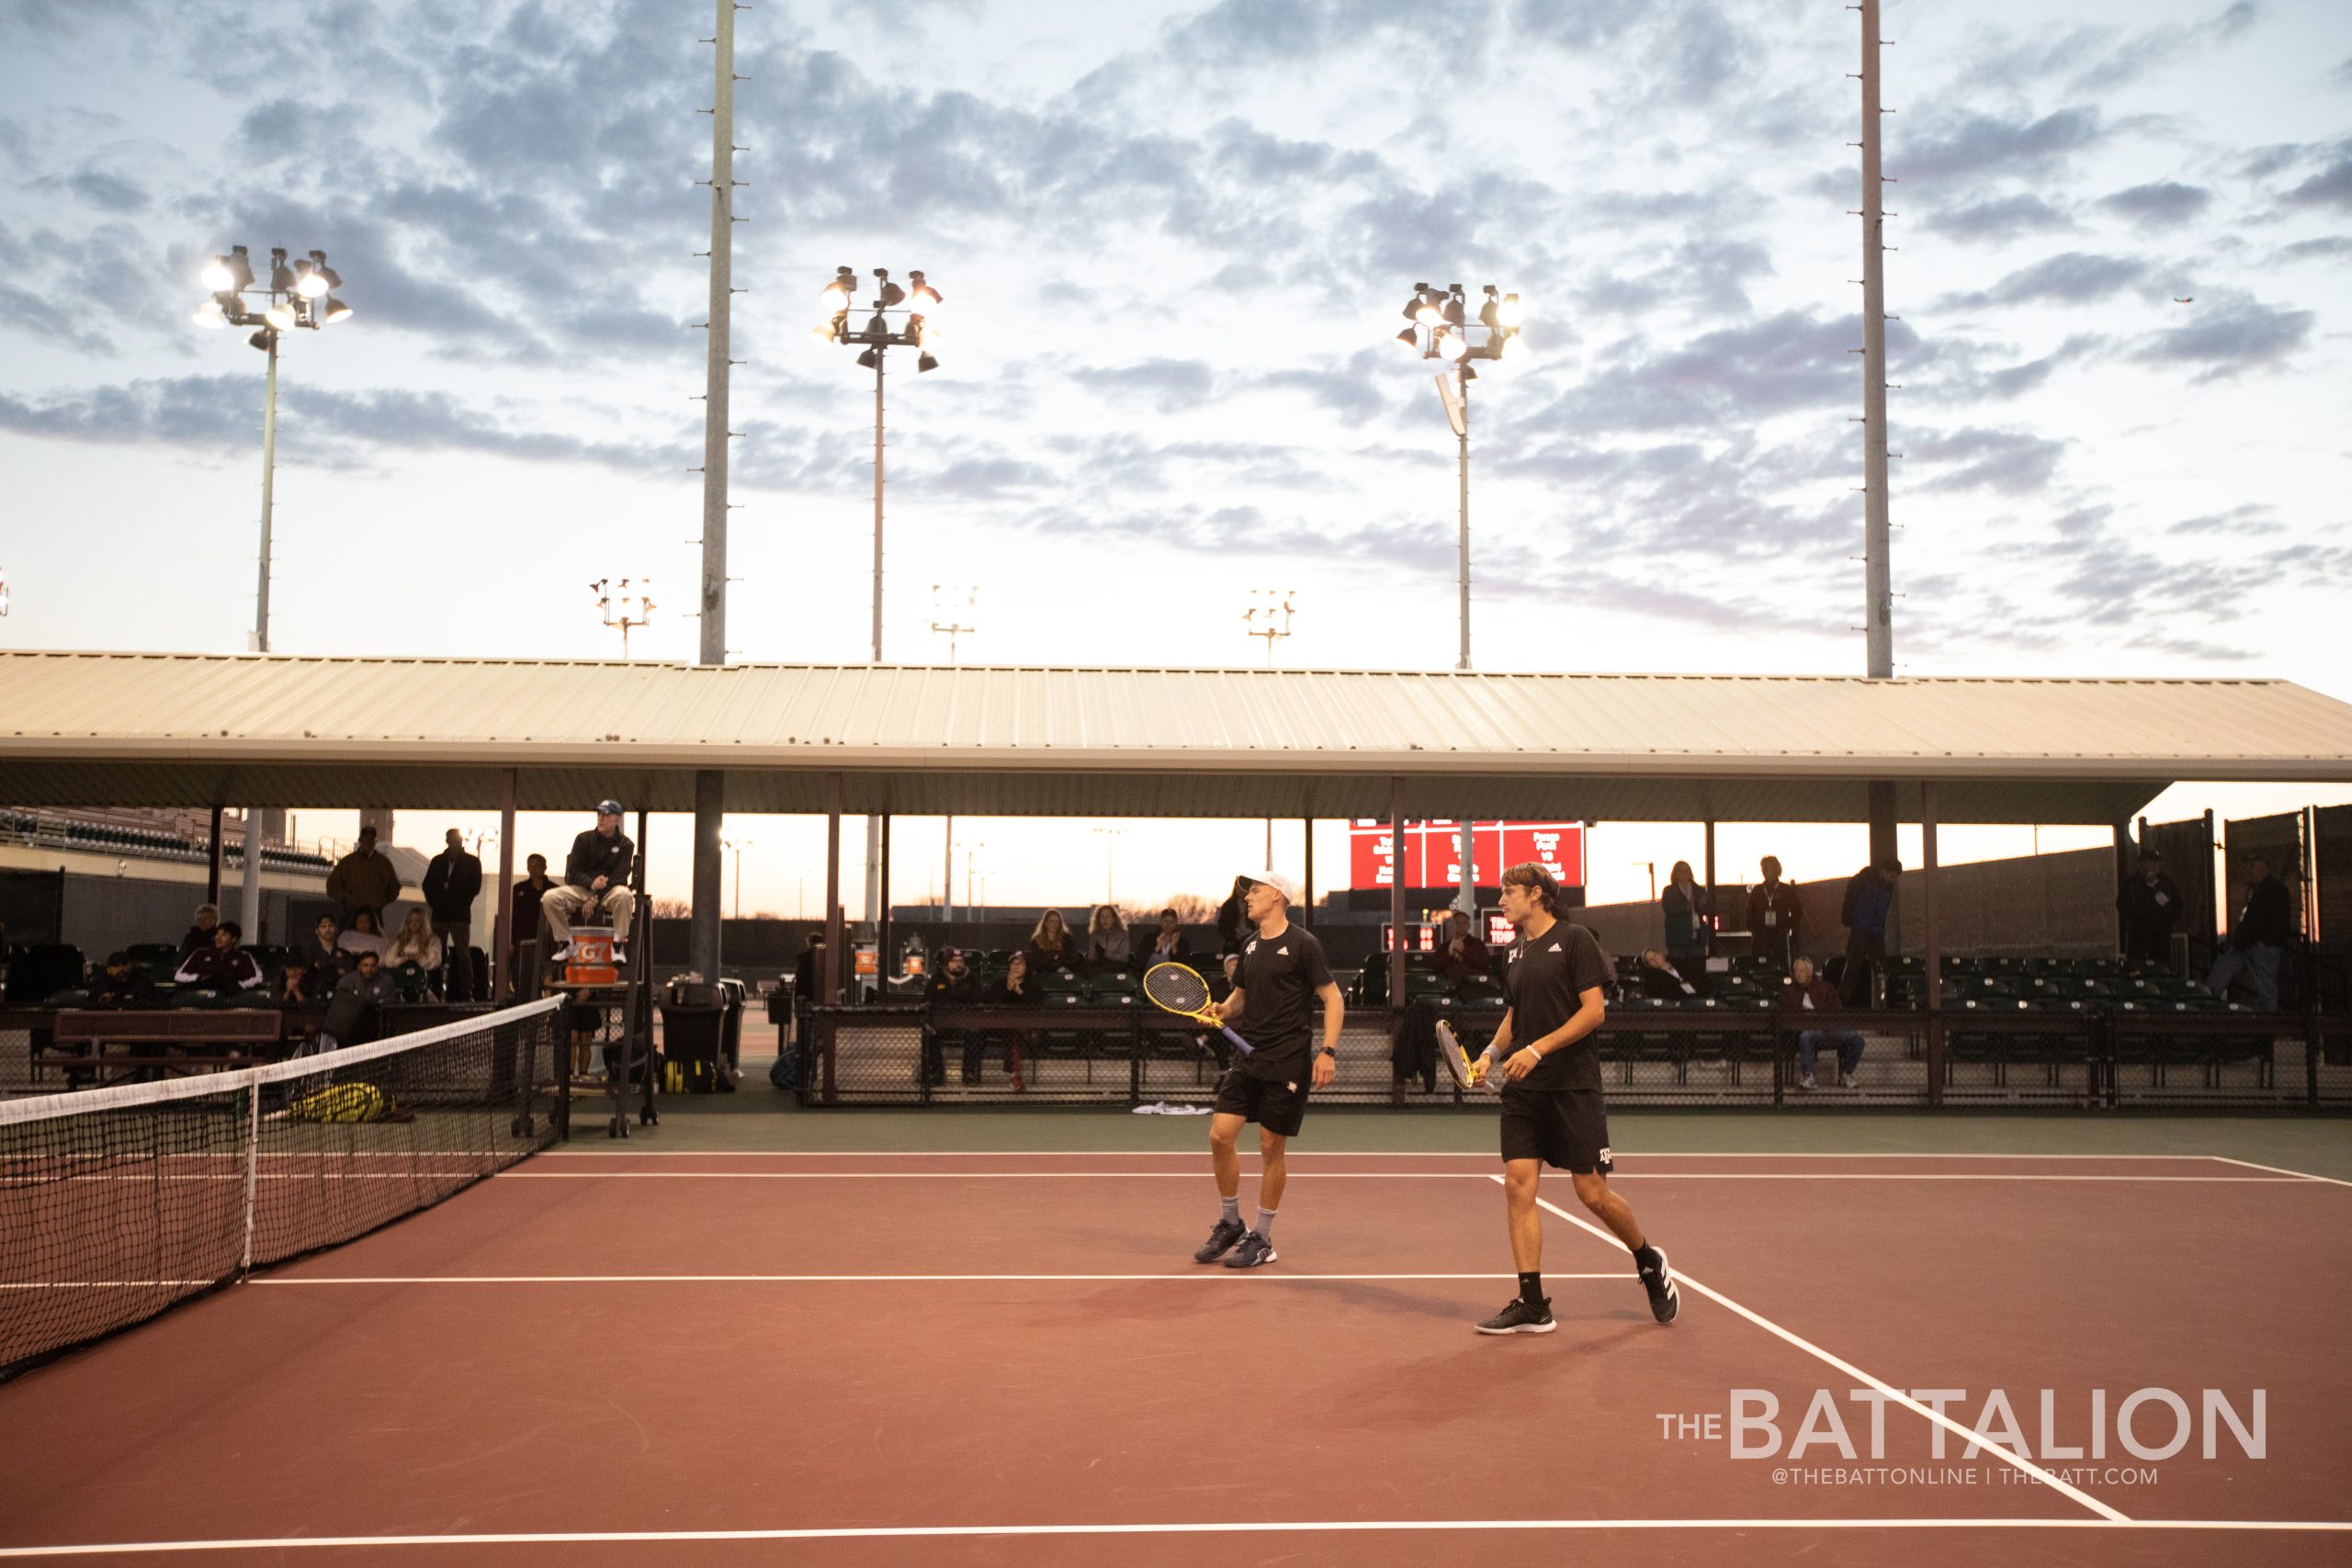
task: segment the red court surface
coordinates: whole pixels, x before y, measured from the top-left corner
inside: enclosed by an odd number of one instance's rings
[[[1271,1268],[1246,1273],[1189,1262],[1215,1212],[1204,1158],[1157,1155],[548,1155],[370,1237],[274,1270],[0,1387],[0,1554],[85,1562],[807,1563],[1471,1564],[1634,1554],[1657,1563],[2352,1563],[2352,1359],[2342,1352],[2341,1307],[2352,1284],[2352,1185],[2203,1157],[1628,1156],[1616,1183],[1684,1278],[1680,1320],[1657,1325],[1622,1247],[1594,1233],[1564,1177],[1546,1180],[1545,1269],[1559,1332],[1498,1340],[1470,1332],[1514,1290],[1491,1157],[1295,1154]],[[2142,1389],[2177,1391],[2191,1418],[2184,1448],[2163,1459],[2125,1451],[2117,1408]],[[1777,1400],[1775,1453],[1736,1458],[1724,1433],[1739,1390]],[[2169,1442],[2176,1416],[2150,1393],[2131,1427],[2143,1450]],[[1971,1434],[2023,1445],[2025,1460],[1964,1452]],[[2251,1433],[2252,1444],[2203,1407],[2208,1388]]]

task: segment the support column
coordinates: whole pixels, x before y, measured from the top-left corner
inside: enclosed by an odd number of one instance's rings
[[[1713,898],[1717,872],[1716,838],[1716,822],[1712,817],[1703,821],[1703,878],[1702,886],[1706,889],[1711,902]],[[1709,948],[1713,952],[1712,940],[1713,932],[1720,930],[1720,913],[1710,919],[1708,929],[1710,935]]]
[[[243,853],[240,913],[238,917],[245,942],[257,945],[265,942],[262,903],[260,847],[266,831],[266,813],[250,806],[243,810]]]
[[[217,906],[220,900],[224,860],[223,829],[224,807],[215,804],[210,809],[209,849],[206,902]]]
[[[1389,816],[1392,839],[1392,884],[1390,900],[1390,921],[1391,934],[1387,953],[1389,1006],[1402,1007],[1405,989],[1405,951],[1401,930],[1405,910],[1406,852],[1402,831],[1402,779],[1391,777]]]
[[[722,958],[722,921],[725,910],[722,833],[725,801],[725,775],[717,770],[697,770],[694,776],[694,824],[688,968],[714,986],[719,981]]]
[[[887,988],[891,964],[890,882],[891,878],[891,816],[885,814],[880,817],[879,862],[879,890],[876,947],[877,964],[877,992],[887,997]]]
[[[1940,938],[1937,893],[1938,873],[1938,836],[1936,786],[1933,782],[1923,782],[1921,790],[1922,865],[1920,873],[1925,934],[1925,975],[1928,1014],[1927,1043],[1928,1100],[1930,1107],[1942,1104],[1944,1081],[1944,1034],[1940,998]]]
[[[1459,855],[1461,865],[1458,886],[1457,905],[1468,920],[1474,923],[1476,910],[1476,878],[1475,858],[1475,825],[1472,818],[1465,818],[1459,823]]]
[[[499,871],[492,913],[492,972],[491,996],[494,1005],[503,1005],[507,998],[512,951],[520,935],[514,929],[513,903],[515,866],[515,829],[517,770],[503,769],[500,778],[500,840]]]
[[[1313,820],[1312,816],[1303,818],[1304,852],[1304,869],[1302,887],[1303,908],[1300,912],[1302,923],[1312,929],[1315,889]]]
[[[1868,804],[1869,863],[1876,866],[1899,854],[1896,817],[1897,810],[1895,786],[1892,782],[1872,782],[1868,784]]]
[[[827,773],[825,787],[827,814],[825,962],[818,998],[827,1006],[840,1003],[844,942],[843,911],[841,903],[841,844],[842,782],[840,773]]]

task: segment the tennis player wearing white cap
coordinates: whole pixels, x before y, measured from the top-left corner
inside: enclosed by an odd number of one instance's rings
[[[1297,893],[1295,883],[1278,873],[1246,873],[1245,912],[1257,930],[1243,944],[1232,992],[1216,1010],[1252,1048],[1232,1063],[1219,1081],[1210,1129],[1212,1164],[1221,1201],[1221,1217],[1193,1258],[1204,1265],[1222,1258],[1227,1268],[1256,1268],[1276,1260],[1271,1234],[1286,1178],[1284,1159],[1287,1140],[1300,1131],[1309,1092],[1331,1082],[1345,1006],[1318,942],[1307,930],[1290,924],[1286,914]],[[1259,1122],[1262,1170],[1255,1224],[1245,1226],[1238,1213],[1239,1159],[1236,1142],[1245,1122]],[[1311,1049],[1310,997],[1322,1003],[1322,1041]]]

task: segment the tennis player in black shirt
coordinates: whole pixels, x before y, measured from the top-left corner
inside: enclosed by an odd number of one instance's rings
[[[1607,1184],[1611,1164],[1597,1051],[1590,1038],[1605,1016],[1606,964],[1590,931],[1557,918],[1558,884],[1541,864],[1526,862],[1505,871],[1500,890],[1501,909],[1519,932],[1509,952],[1505,986],[1509,1009],[1489,1046],[1471,1066],[1474,1083],[1500,1073],[1500,1146],[1505,1167],[1508,1224],[1521,1292],[1499,1314],[1476,1325],[1481,1334],[1549,1333],[1556,1326],[1541,1282],[1542,1218],[1537,1201],[1542,1165],[1570,1170],[1577,1197],[1632,1251],[1657,1322],[1670,1323],[1679,1313],[1679,1293],[1665,1254],[1649,1245],[1631,1209]]]
[[[1331,1082],[1345,1003],[1315,936],[1286,919],[1295,887],[1276,873],[1248,874],[1244,909],[1256,932],[1244,940],[1231,993],[1216,1010],[1253,1048],[1235,1059],[1219,1081],[1210,1129],[1211,1159],[1221,1201],[1221,1216],[1193,1259],[1205,1265],[1223,1258],[1226,1268],[1256,1268],[1276,1260],[1271,1233],[1286,1178],[1284,1156],[1287,1140],[1300,1131],[1309,1091]],[[1244,1225],[1238,1208],[1239,1165],[1237,1140],[1245,1122],[1261,1124],[1261,1180],[1255,1224]],[[1321,1002],[1321,1043],[1312,1045],[1310,1000]]]

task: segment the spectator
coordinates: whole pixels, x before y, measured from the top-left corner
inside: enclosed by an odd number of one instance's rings
[[[2178,887],[2164,870],[2164,855],[2154,847],[2143,847],[2138,853],[2138,874],[2125,882],[2116,899],[2121,948],[2126,968],[2132,972],[2169,967],[2171,960],[2171,939],[2183,906]]]
[[[430,929],[424,909],[413,908],[408,912],[401,928],[386,945],[383,954],[383,965],[389,971],[414,965],[422,975],[430,975],[440,967],[443,955],[442,943]]]
[[[1676,968],[1691,975],[1703,975],[1711,942],[1715,906],[1713,889],[1697,887],[1690,863],[1678,860],[1671,868],[1668,886],[1660,899],[1664,920],[1665,953]]]
[[[1450,982],[1476,978],[1491,978],[1491,955],[1486,944],[1473,932],[1469,916],[1458,909],[1449,913],[1445,922],[1446,938],[1436,957],[1435,971]]]
[[[214,933],[220,922],[220,911],[217,904],[206,903],[198,906],[194,912],[192,922],[180,945],[179,956],[183,958],[198,950],[210,948],[213,944]]]
[[[1863,866],[1848,883],[1841,908],[1841,921],[1848,929],[1845,968],[1841,980],[1842,998],[1849,1006],[1867,1006],[1875,998],[1878,973],[1887,955],[1885,935],[1894,899],[1895,882],[1902,870],[1899,861],[1890,857],[1879,863]]]
[[[1824,1043],[1835,1047],[1838,1057],[1838,1080],[1841,1088],[1856,1088],[1855,1072],[1864,1050],[1863,1037],[1852,1030],[1824,1028],[1801,1028],[1798,1033],[1800,1088],[1808,1091],[1815,1088],[1815,1069],[1817,1051]],[[1790,978],[1782,987],[1779,1005],[1783,1014],[1832,1013],[1841,1010],[1836,990],[1825,980],[1815,977],[1810,958],[1797,957]]]
[[[380,957],[386,945],[379,920],[373,911],[362,910],[354,914],[337,939],[337,946],[344,953],[355,958],[360,953],[371,953]]]
[[[1011,957],[1004,979],[989,989],[987,999],[990,1004],[1001,1007],[1035,1007],[1042,1004],[1042,996],[1032,975],[1027,953],[1016,951]],[[989,1036],[1003,1041],[1007,1070],[1015,1089],[1023,1088],[1022,1046],[1026,1034],[1020,1031],[997,1031]]]
[[[297,951],[287,959],[278,977],[277,1000],[281,1006],[306,1006],[323,1002],[339,976],[334,970],[315,970],[308,952]]]
[[[2245,857],[2249,883],[2245,901],[2237,919],[2232,922],[2227,946],[2217,957],[2209,976],[2208,987],[2225,1000],[2233,983],[2242,973],[2249,978],[2258,1011],[2278,1011],[2279,1005],[2278,975],[2283,951],[2299,936],[2299,924],[2289,888],[2274,873],[2267,854],[2256,852]]]
[[[951,947],[941,950],[924,987],[927,1005],[957,1007],[977,1005],[983,1000],[982,987],[961,950]],[[968,1087],[979,1079],[986,1036],[980,1032],[969,1030],[937,1031],[925,1028],[923,1068],[929,1084],[944,1084],[944,1051],[951,1047],[958,1048],[961,1057],[961,1082]]]
[[[93,1008],[119,1009],[146,1007],[154,1005],[157,994],[153,981],[134,967],[128,953],[118,951],[108,955],[101,973],[91,981],[87,1005]]]
[[[300,950],[315,985],[328,990],[347,968],[350,956],[339,947],[341,932],[334,916],[321,915],[315,923],[312,940]]]
[[[519,961],[520,943],[537,941],[543,897],[556,885],[548,875],[546,856],[535,852],[526,858],[526,877],[513,886],[509,893],[510,903],[506,953],[510,976],[515,973]]]
[[[1702,996],[1700,987],[1683,974],[1666,953],[1657,949],[1645,949],[1640,953],[1634,982],[1635,988],[1653,998],[1678,1001],[1684,998]]]
[[[1089,941],[1089,957],[1092,961],[1124,965],[1130,962],[1132,954],[1130,936],[1115,908],[1108,903],[1094,908],[1090,916]]]
[[[1171,908],[1160,911],[1158,919],[1158,928],[1146,958],[1147,964],[1167,962],[1183,962],[1189,955],[1189,946],[1177,911]]]
[[[613,961],[616,966],[627,963],[625,947],[634,899],[628,883],[633,862],[634,845],[620,830],[623,807],[617,800],[607,799],[598,804],[595,828],[577,835],[568,857],[563,883],[549,889],[541,899],[555,945],[548,962],[560,964],[571,956],[572,921],[592,907],[600,903],[609,916],[614,932]]]
[[[263,985],[264,976],[254,956],[241,946],[242,928],[236,921],[220,921],[213,930],[211,946],[198,948],[187,953],[174,977],[176,984],[187,988],[225,997],[258,989]]]
[[[1073,969],[1080,960],[1077,945],[1070,938],[1059,911],[1049,908],[1037,922],[1026,952],[1032,975],[1047,971]]]
[[[825,942],[820,930],[812,930],[807,936],[804,951],[796,960],[794,974],[794,1000],[797,1018],[805,1015],[806,1010],[820,1001],[819,992],[826,981],[825,965]]]
[[[322,1044],[328,1050],[372,1038],[379,1025],[382,1008],[399,1001],[399,992],[389,976],[383,972],[379,953],[370,951],[358,953],[354,969],[340,978],[330,994],[328,1009],[321,1029]]]
[[[344,909],[348,924],[364,908],[380,923],[384,909],[398,900],[403,886],[388,857],[377,848],[377,829],[370,824],[360,829],[356,848],[334,865],[326,881],[326,897]]]
[[[446,849],[429,863],[421,889],[431,913],[432,933],[439,942],[448,971],[443,992],[450,1001],[472,1000],[472,974],[469,948],[472,906],[481,888],[482,875],[480,859],[464,849],[461,832],[453,827],[445,835]]]
[[[602,1006],[573,999],[565,1004],[564,1011],[571,1044],[571,1075],[575,1079],[592,1077],[594,1070],[594,1051],[605,1022],[605,1010]]]
[[[1781,881],[1782,866],[1777,856],[1765,855],[1759,863],[1764,881],[1749,890],[1747,900],[1747,923],[1751,937],[1751,951],[1758,956],[1770,958],[1783,971],[1789,970],[1798,947],[1802,919],[1802,903],[1794,885]]]

